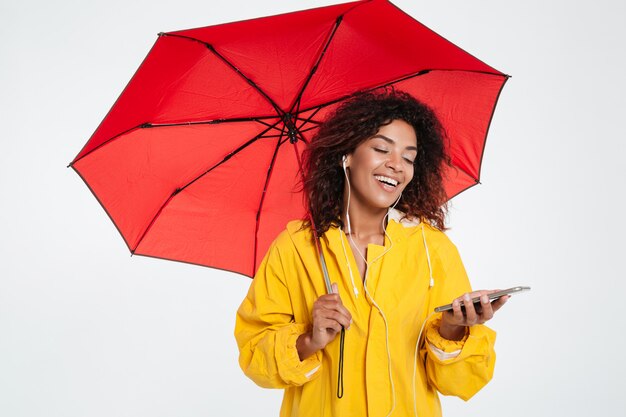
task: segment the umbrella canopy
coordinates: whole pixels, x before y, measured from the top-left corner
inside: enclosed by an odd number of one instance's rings
[[[299,178],[299,158],[323,117],[342,101],[358,92],[389,86],[411,94],[435,110],[450,138],[449,151],[454,166],[447,172],[446,189],[449,198],[479,182],[482,153],[497,98],[508,77],[433,32],[386,0],[369,0],[220,25],[159,34],[159,38],[106,117],[70,165],[81,176],[115,224],[132,253],[213,267],[253,276],[271,242],[291,219],[302,218],[306,213],[301,194],[295,189]]]

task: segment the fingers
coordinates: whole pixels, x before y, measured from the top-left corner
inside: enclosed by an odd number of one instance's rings
[[[351,314],[343,305],[340,297],[338,293],[338,288],[336,283],[332,283],[332,287],[333,293],[324,295],[318,298],[313,305],[313,320],[330,319],[334,320],[345,328],[349,328],[352,320]]]
[[[470,326],[478,323],[478,315],[475,309],[473,304],[471,295],[467,292],[463,297],[463,304],[465,308],[466,325]]]
[[[489,300],[489,294],[491,294],[500,291],[499,288],[495,290],[485,290],[477,291],[471,294],[476,294],[480,296],[480,302],[481,310],[478,315],[478,319],[477,323],[480,324],[484,323],[493,318],[496,311],[497,311],[506,303],[510,296],[503,296],[493,301]]]
[[[483,323],[489,320],[493,317],[494,313],[493,307],[491,303],[487,294],[482,294],[480,297],[480,303],[482,311],[481,316],[479,320],[480,323]]]
[[[347,329],[349,327],[352,320],[351,314],[343,305],[338,297],[334,294],[331,295],[334,297],[325,296],[319,298],[314,304],[313,309],[314,317],[315,319],[315,313],[321,314],[321,317],[332,318],[336,320]]]
[[[481,290],[464,294],[453,301],[452,306],[452,311],[444,313],[452,318],[447,320],[451,323],[464,326],[471,326],[477,324],[482,324],[493,318],[495,313],[499,309],[506,303],[510,296],[503,296],[498,299],[491,302],[488,295],[500,290]],[[473,301],[475,298],[479,299],[475,305]]]
[[[329,309],[322,306],[318,308],[314,307],[313,314],[313,319],[314,325],[331,320],[337,322],[340,327],[342,326],[346,329],[350,327],[351,317],[349,312],[344,308],[342,309],[348,313],[341,312],[336,309]]]
[[[465,317],[461,308],[461,300],[462,299],[458,298],[453,301],[452,306],[453,304],[453,313],[454,323],[460,325],[464,325],[465,323]]]
[[[511,297],[507,295],[502,297],[501,297],[491,303],[493,310],[494,313],[500,309],[508,300]]]
[[[333,340],[342,328],[349,329],[352,319],[350,312],[342,304],[341,299],[338,293],[338,287],[336,283],[332,283],[332,293],[323,295],[316,300],[313,305],[312,316],[313,325],[312,336],[313,343],[320,349],[324,347]]]
[[[491,302],[491,304],[492,310],[495,315],[496,310],[497,311],[507,302],[510,297],[509,295],[505,295]],[[496,290],[481,291],[485,294],[490,294],[501,291],[500,289],[494,289]],[[493,318],[493,313],[492,316]]]
[[[321,332],[331,331],[333,334],[341,331],[342,325],[336,320],[331,318],[327,318],[321,317],[323,318],[319,318],[314,326],[314,330]]]

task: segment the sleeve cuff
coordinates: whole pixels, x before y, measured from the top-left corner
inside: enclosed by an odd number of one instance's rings
[[[426,336],[429,345],[445,353],[457,353],[462,350],[468,337],[469,333],[467,327],[465,330],[465,335],[462,340],[458,341],[449,340],[442,337],[439,332],[441,322],[441,318],[439,317],[427,323]]]
[[[307,325],[294,323],[277,330],[275,337],[275,347],[276,361],[279,375],[286,383],[294,385],[301,385],[317,377],[320,373],[322,361],[322,353],[319,351],[302,361],[300,360],[297,349],[296,344],[298,337],[307,332]]]
[[[426,346],[431,358],[437,363],[444,365],[453,363],[464,360],[471,356],[488,358],[493,354],[495,356],[493,349],[495,342],[495,332],[484,325],[476,325],[466,328],[466,333],[464,338],[459,341],[453,341],[443,338],[438,331],[441,320],[438,318],[427,324],[426,337]]]

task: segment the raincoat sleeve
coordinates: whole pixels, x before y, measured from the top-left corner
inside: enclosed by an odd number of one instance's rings
[[[299,336],[308,330],[308,325],[304,323],[295,323],[291,297],[286,284],[285,273],[278,246],[273,244],[261,264],[245,298],[237,312],[235,334],[240,353],[239,363],[244,373],[258,385],[267,388],[283,388],[302,385],[320,374],[322,356],[320,351],[300,362],[296,346],[296,342]]]
[[[484,325],[474,325],[467,329],[465,337],[460,341],[445,340],[438,332],[442,314],[438,313],[427,322],[424,329],[425,341],[421,348],[420,355],[425,365],[427,376],[431,385],[444,395],[455,395],[466,401],[470,398],[489,382],[493,375],[496,357],[494,349],[495,339],[495,332]],[[456,248],[451,242],[447,241],[444,250],[439,251],[438,257],[433,266],[433,274],[436,280],[429,310],[433,311],[435,307],[449,303],[455,298],[471,290],[466,272]]]

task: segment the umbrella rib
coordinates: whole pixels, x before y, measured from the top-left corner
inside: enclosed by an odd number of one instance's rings
[[[253,81],[248,77],[237,67],[217,51],[213,45],[198,39],[189,36],[167,33],[160,33],[159,36],[170,36],[194,41],[202,44],[206,47],[217,57],[246,81],[254,89],[270,103],[278,115],[282,116],[284,112],[270,96],[264,91]]]
[[[372,1],[373,0],[366,0],[356,4],[352,7],[347,10],[342,14],[336,18],[335,24],[324,47],[321,52],[315,64],[312,68],[304,83],[296,97],[295,101],[291,107],[290,112],[294,113],[293,112],[294,106],[296,109],[295,113],[300,114],[300,108],[301,100],[305,90],[313,76],[317,70],[329,46],[337,31],[339,26],[343,20],[344,16],[349,13],[353,10],[363,5]]]
[[[268,186],[272,173],[278,151],[282,143],[281,139],[284,135],[285,124],[283,126],[282,133],[277,142],[268,171],[262,193],[258,209],[256,214],[255,229],[255,233],[253,259],[253,276],[256,265],[257,259],[258,241],[258,234],[260,222],[260,216],[262,209]]]
[[[248,122],[257,122],[269,126],[269,124],[262,119],[274,119],[277,117],[274,115],[272,116],[246,117],[232,118],[227,118],[217,119],[202,121],[186,121],[182,122],[160,123],[145,123],[139,127],[149,128],[162,127],[192,126],[197,125],[206,125],[227,123]]]
[[[484,71],[468,70],[446,69],[424,69],[416,72],[385,83],[351,93],[337,99],[329,101],[325,103],[309,107],[301,111],[303,113],[315,109],[320,109],[332,105],[350,98],[362,93],[373,91],[377,89],[387,87],[400,82],[419,76],[427,74],[432,71],[444,71],[448,72],[457,71],[473,73],[483,74],[507,78],[507,79],[511,77],[505,74]]]
[[[135,254],[135,251],[139,246],[164,209],[175,196],[195,182],[213,170],[227,161],[232,157],[262,137],[265,133],[271,129],[271,127],[269,127],[225,156],[222,160],[183,186],[176,189],[173,192],[161,206],[148,225],[135,245],[134,249],[131,249],[131,253]]]
[[[300,176],[303,186],[305,181],[304,173],[302,165],[300,153],[299,155],[296,144],[295,143],[293,148],[296,156],[296,157],[298,164],[298,165]]]
[[[298,131],[302,132],[306,132],[320,128],[319,127],[317,124],[316,126],[312,126],[305,129],[301,129]]]
[[[282,133],[277,133],[279,134],[268,135],[264,135],[263,138],[279,138],[277,137],[283,138],[284,136],[284,134]]]
[[[304,92],[309,83],[313,76],[316,72],[326,52],[329,47],[332,40],[337,30],[343,19],[343,15],[341,15],[336,18],[335,23],[331,32],[322,50],[315,63],[311,69],[303,85],[298,93],[290,111],[291,113],[295,107],[296,109],[296,113],[299,113],[299,109],[301,100]]]
[[[176,194],[181,191],[182,191],[207,174],[230,159],[232,157],[237,154],[248,146],[264,136],[267,132],[273,128],[273,125],[255,136],[251,139],[245,143],[240,146],[236,149],[228,154],[219,162],[192,180],[182,187],[179,188],[177,192],[175,191]]]
[[[311,118],[306,119],[302,118],[297,118],[297,120],[304,122],[299,126],[302,127],[308,123],[312,123],[318,126],[322,124],[324,122],[316,120],[312,120]]]
[[[427,74],[434,71],[451,72],[464,72],[482,74],[495,76],[508,78],[509,76],[504,74],[491,72],[487,71],[471,70],[457,69],[442,69],[433,68],[421,70],[417,72],[397,79],[381,85],[376,87],[371,88],[363,91],[370,91],[374,90],[378,88],[383,88],[391,85],[397,83],[419,76]]]
[[[277,123],[272,124],[265,121],[262,119],[276,119],[276,116],[263,116],[258,118],[254,117],[246,118],[218,119],[210,121],[194,122],[166,123],[162,124],[158,124],[146,123],[139,127],[145,128],[174,127],[183,126],[202,125],[219,124],[229,122],[244,122],[253,121],[276,130],[280,130],[276,128]]]
[[[312,123],[318,125],[318,126],[322,124],[322,122],[311,119],[321,110],[321,107],[319,107],[310,115],[306,119],[298,118],[298,120],[302,120],[302,124],[298,127],[298,130],[302,129],[307,123]],[[311,129],[306,129],[309,130]]]
[[[68,168],[74,165],[74,164],[102,147],[134,130],[147,128],[170,127],[200,125],[209,125],[213,124],[245,122],[253,121],[267,126],[271,126],[266,122],[261,119],[275,119],[277,116],[261,116],[259,117],[252,117],[230,118],[216,119],[207,121],[195,122],[165,123],[157,124],[147,122],[132,127],[112,137],[100,144],[96,147],[83,155],[79,158],[74,160],[68,164]]]

